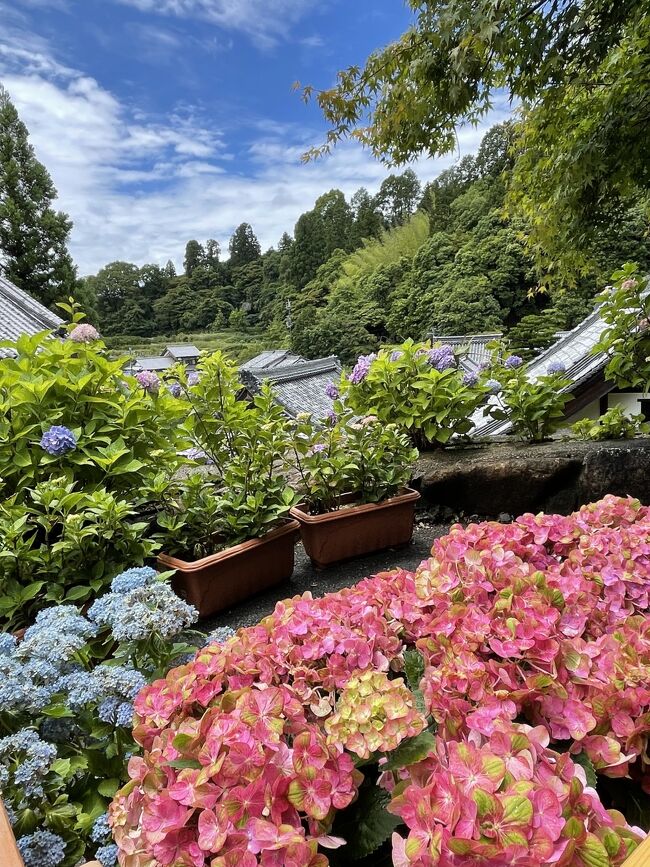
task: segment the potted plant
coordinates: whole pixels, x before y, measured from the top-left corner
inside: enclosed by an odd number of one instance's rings
[[[289,578],[293,572],[294,544],[298,534],[298,524],[288,514],[298,498],[288,484],[285,476],[290,440],[289,420],[266,387],[249,403],[237,398],[240,387],[236,367],[218,352],[202,361],[191,383],[181,380],[191,408],[186,430],[209,466],[183,480],[162,482],[159,492],[161,508],[157,517],[158,537],[163,550],[158,559],[163,568],[177,570],[172,583],[177,592],[197,608],[202,619]]]
[[[300,523],[302,541],[309,556],[317,568],[382,549],[406,545],[412,540],[415,506],[420,494],[407,487],[418,452],[412,447],[409,437],[395,425],[385,425],[373,416],[358,420],[349,412],[337,417],[332,413],[325,428],[315,427],[310,417],[297,420],[294,436],[295,461],[302,484],[302,501],[290,511]]]

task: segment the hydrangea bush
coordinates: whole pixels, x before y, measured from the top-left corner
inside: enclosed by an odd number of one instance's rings
[[[351,499],[356,503],[377,503],[397,494],[409,484],[418,454],[407,435],[394,424],[381,423],[376,417],[357,418],[343,408],[339,414],[333,414],[324,424],[314,423],[312,416],[297,417],[292,433],[293,452],[300,483],[301,494],[311,514],[321,514],[339,509]]]
[[[485,415],[499,421],[509,421],[515,434],[531,442],[541,442],[548,438],[564,424],[564,408],[571,398],[569,387],[571,383],[562,364],[552,362],[545,374],[534,379],[530,379],[522,358],[516,355],[507,355],[499,345],[494,348],[491,366],[483,375],[486,389],[492,396],[484,410]]]
[[[175,595],[164,578],[148,567],[128,569],[113,580],[111,592],[96,600],[85,616],[74,605],[62,605],[42,610],[20,640],[10,633],[0,633],[0,790],[26,867],[75,867],[82,859],[94,857],[105,867],[116,867],[117,851],[108,826],[106,808],[119,785],[125,781],[126,762],[137,748],[131,733],[135,698],[150,680],[164,675],[170,666],[188,657],[205,639],[189,630],[198,613]]]
[[[485,390],[475,377],[467,377],[460,366],[452,348],[448,346],[433,347],[409,340],[399,347],[382,349],[378,354],[361,357],[349,375],[343,375],[338,390],[347,407],[360,416],[375,415],[383,424],[395,424],[410,435],[414,445],[421,447],[446,445],[454,436],[467,434],[472,428],[471,414],[485,401]]]
[[[453,527],[418,570],[385,573],[319,600],[306,595],[282,602],[266,620],[196,654],[196,658],[141,691],[136,699],[134,737],[143,752],[129,761],[130,782],[114,797],[109,816],[122,867],[344,866],[388,848],[397,867],[505,867],[619,867],[645,834],[613,807],[628,808],[650,788],[648,746],[650,735],[650,510],[634,500],[609,496],[568,516],[526,514],[507,526],[493,522]],[[619,781],[626,778],[628,800],[621,803]]]

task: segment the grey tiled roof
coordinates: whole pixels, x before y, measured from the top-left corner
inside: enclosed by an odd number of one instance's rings
[[[0,340],[9,340],[14,341],[24,334],[32,335],[45,330],[55,329],[63,324],[63,320],[23,291],[19,289],[4,277],[0,275]],[[0,349],[0,355],[7,355],[7,350]]]
[[[284,367],[301,363],[305,363],[306,359],[287,350],[274,350],[264,351],[240,367],[240,370],[252,370],[256,371],[271,370],[280,366]]]
[[[609,359],[605,353],[593,354],[593,349],[599,342],[606,325],[600,314],[600,308],[596,308],[593,313],[572,330],[564,333],[556,342],[529,363],[526,370],[529,379],[533,380],[546,373],[550,363],[560,363],[565,366],[568,378],[572,380],[571,384],[564,391],[573,392],[581,385],[601,372]],[[511,426],[508,421],[497,422],[483,416],[482,408],[473,415],[475,427],[472,433],[476,436],[501,436],[510,432]]]
[[[487,347],[490,343],[503,337],[502,333],[487,333],[472,335],[449,335],[441,336],[434,333],[430,339],[434,344],[449,345],[462,352],[460,363],[464,369],[474,371],[483,363],[490,361],[490,351]]]
[[[177,344],[166,346],[164,355],[179,360],[187,358],[198,358],[202,351],[194,345],[190,344]]]
[[[174,366],[175,362],[173,358],[166,356],[136,356],[126,368],[128,372],[133,370],[138,371],[158,371],[168,369]]]
[[[332,402],[325,392],[327,385],[340,377],[341,367],[339,359],[334,356],[312,361],[303,361],[275,367],[271,369],[263,368],[240,368],[240,376],[248,391],[254,394],[259,390],[263,382],[268,382],[271,386],[276,400],[284,407],[288,414],[294,417],[303,411],[309,413],[318,419],[324,418],[332,408]]]

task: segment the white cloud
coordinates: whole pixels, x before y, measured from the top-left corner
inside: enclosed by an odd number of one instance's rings
[[[161,119],[151,117],[120,101],[93,79],[56,62],[44,43],[13,29],[6,38],[0,33],[0,75],[28,128],[38,158],[47,166],[59,191],[58,206],[70,214],[74,222],[70,247],[82,274],[92,273],[111,260],[164,263],[169,257],[180,264],[187,239],[215,237],[225,247],[234,227],[244,220],[252,224],[264,248],[276,243],[285,230],[291,231],[299,215],[311,207],[318,196],[336,186],[349,196],[362,185],[375,191],[389,171],[354,144],[343,146],[327,159],[304,166],[299,161],[304,150],[323,135],[319,131],[273,122],[256,121],[249,126],[250,139],[236,161],[227,148],[227,136],[190,108]],[[507,115],[505,107],[491,117],[482,128],[459,131],[460,153],[475,151],[486,127]],[[431,179],[458,157],[454,155],[441,160],[420,161],[413,166],[424,181]]]
[[[226,29],[244,32],[262,47],[270,47],[287,36],[292,26],[315,4],[315,0],[115,0],[123,5],[127,5],[144,12],[177,17],[198,19]]]

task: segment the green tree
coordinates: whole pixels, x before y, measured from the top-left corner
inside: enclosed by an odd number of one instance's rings
[[[184,268],[185,276],[191,277],[195,269],[205,262],[205,251],[202,245],[197,240],[191,240],[186,243],[184,262]]]
[[[78,293],[80,287],[76,277],[76,271],[67,247],[72,224],[67,215],[53,208],[57,192],[45,167],[38,161],[30,144],[28,130],[21,120],[5,89],[0,86],[0,273],[48,306]]]
[[[328,151],[339,141],[351,136],[371,148],[375,155],[394,165],[403,163],[419,154],[439,155],[455,150],[458,125],[479,123],[491,109],[497,91],[523,104],[524,118],[511,187],[510,205],[530,221],[530,240],[540,271],[568,278],[591,267],[601,233],[612,227],[621,202],[627,205],[642,201],[648,213],[650,146],[648,105],[650,88],[650,8],[636,0],[565,0],[561,2],[469,0],[408,0],[415,16],[414,24],[399,40],[371,55],[364,66],[341,71],[335,86],[315,96],[330,126],[325,146],[311,150],[310,157]]]
[[[230,258],[229,262],[231,270],[254,261],[261,256],[261,246],[250,224],[246,223],[242,223],[237,228],[230,239],[229,246]]]
[[[404,224],[415,211],[422,194],[420,182],[412,169],[407,169],[402,175],[391,175],[383,181],[375,200],[376,205],[383,215],[385,227],[393,228]]]
[[[121,261],[117,261],[108,264],[95,275],[87,278],[86,282],[96,298],[97,310],[99,318],[98,323],[102,331],[107,334],[113,334],[129,331],[128,322],[124,317],[124,306],[128,298],[138,302],[140,293],[140,269],[134,264]]]
[[[365,188],[361,188],[352,196],[351,205],[354,217],[353,230],[353,238],[355,246],[360,246],[365,239],[380,238],[383,226],[383,220],[374,197]]]

